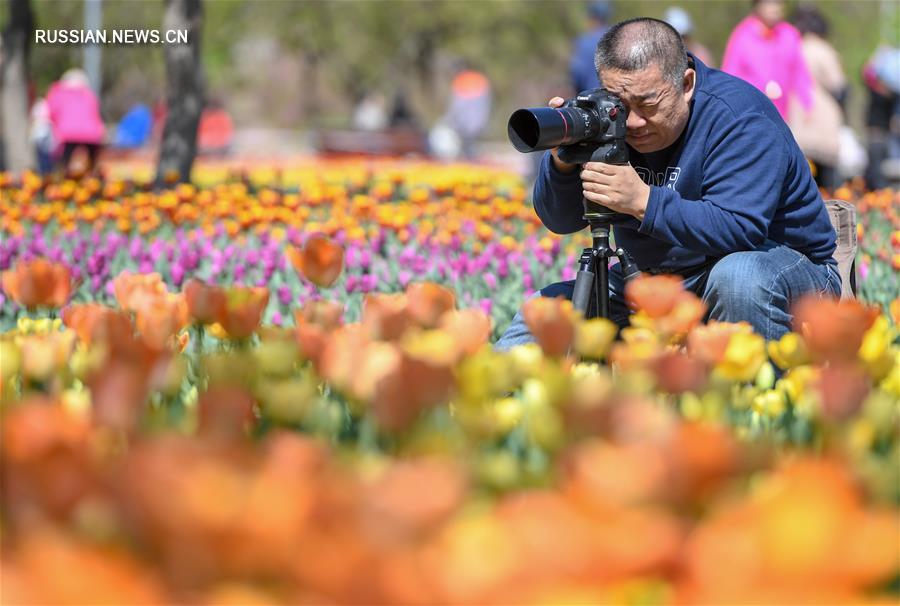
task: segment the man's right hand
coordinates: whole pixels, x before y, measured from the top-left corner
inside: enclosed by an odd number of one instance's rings
[[[553,163],[558,171],[565,174],[570,174],[579,169],[579,165],[567,163],[559,159],[558,154],[558,147],[551,150]],[[564,104],[565,100],[561,97],[552,97],[548,103],[549,107],[558,108]]]

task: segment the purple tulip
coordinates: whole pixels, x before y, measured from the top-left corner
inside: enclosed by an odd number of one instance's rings
[[[280,285],[277,290],[277,296],[279,301],[282,306],[288,307],[291,303],[293,298],[293,294],[289,286],[285,285]]]
[[[172,281],[175,286],[180,287],[183,281],[185,274],[185,270],[180,264],[176,263],[171,266],[170,273]]]
[[[375,290],[377,286],[378,282],[378,277],[373,274],[364,274],[361,278],[360,290],[364,293],[370,292]]]
[[[478,303],[479,308],[486,314],[490,316],[492,312],[492,307],[493,303],[492,299],[488,298],[481,298]]]

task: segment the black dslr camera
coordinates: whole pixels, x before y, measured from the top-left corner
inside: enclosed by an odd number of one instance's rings
[[[508,136],[514,147],[523,153],[559,147],[558,157],[566,163],[581,164],[590,161],[597,161],[612,164],[627,164],[628,153],[625,145],[627,110],[618,97],[603,88],[594,88],[579,93],[576,98],[567,100],[561,108],[532,108],[515,110],[508,121]]]
[[[625,143],[628,110],[617,96],[602,88],[596,88],[581,92],[573,99],[568,99],[561,108],[532,108],[515,110],[508,121],[508,136],[515,149],[524,153],[559,147],[558,154],[560,160],[573,164],[581,164],[590,161],[621,165],[628,164],[628,152]],[[585,201],[585,209],[587,213],[609,214],[611,219],[617,215],[605,207]]]

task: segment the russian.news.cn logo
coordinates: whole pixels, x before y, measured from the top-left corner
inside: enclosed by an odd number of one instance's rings
[[[151,29],[36,29],[34,35],[34,44],[85,45],[99,44],[124,45],[159,44],[189,44],[189,29],[169,29],[165,30]]]

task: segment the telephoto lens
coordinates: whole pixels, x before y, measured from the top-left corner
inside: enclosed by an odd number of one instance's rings
[[[511,116],[508,123],[508,136],[510,141],[517,150],[524,153],[552,148],[579,142],[597,136],[602,126],[597,115],[592,112],[576,107],[562,107],[558,108],[532,108],[516,110]]]

